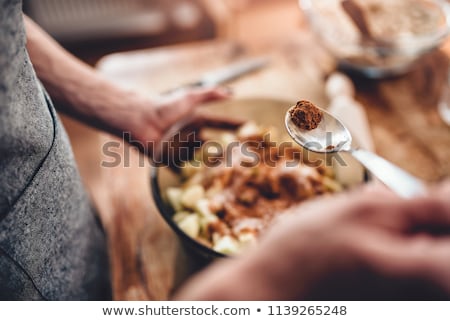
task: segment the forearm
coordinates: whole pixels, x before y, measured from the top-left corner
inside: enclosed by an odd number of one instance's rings
[[[252,288],[254,274],[252,274],[252,266],[248,264],[248,260],[242,261],[234,259],[217,263],[190,279],[184,287],[177,292],[173,298],[175,300],[200,301],[246,300],[253,299],[255,294],[260,294],[259,289],[253,289]],[[255,284],[255,288],[259,286]]]
[[[306,280],[301,280],[301,275],[294,274],[291,278],[285,275],[285,265],[274,262],[269,255],[256,252],[246,257],[231,259],[215,264],[191,279],[184,288],[177,292],[173,298],[175,300],[201,301],[246,300],[262,301],[273,300],[286,300],[294,298],[300,299],[304,296]],[[290,280],[288,285],[284,282],[282,282],[283,278]],[[289,257],[285,263],[289,264]]]
[[[150,118],[151,100],[132,92],[128,92],[116,86],[102,77],[92,68],[73,56],[65,50],[29,18],[24,16],[27,35],[27,48],[38,77],[43,83],[59,110],[95,127],[108,131],[117,135],[121,135],[123,131],[129,131],[134,124],[142,124],[142,117]],[[147,137],[159,137],[161,129],[158,125],[156,112],[155,118],[147,120]],[[145,110],[141,110],[138,106],[145,106]]]

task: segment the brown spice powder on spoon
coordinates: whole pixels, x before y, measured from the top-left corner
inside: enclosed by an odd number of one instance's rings
[[[303,99],[302,101],[297,102],[296,106],[289,111],[292,122],[301,129],[306,130],[311,130],[316,129],[319,125],[323,118],[323,112],[319,109],[312,103]]]

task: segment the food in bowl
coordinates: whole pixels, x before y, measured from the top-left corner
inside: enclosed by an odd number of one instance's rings
[[[371,77],[379,77],[398,74],[406,71],[425,53],[439,46],[449,33],[450,5],[442,0],[300,0],[301,6],[315,32],[334,56],[345,66],[362,72]]]
[[[249,121],[236,131],[210,131],[206,129],[200,133],[201,139],[204,143],[196,153],[193,159],[183,163],[181,170],[182,182],[180,187],[168,187],[165,191],[166,198],[175,212],[172,219],[185,234],[217,252],[227,255],[236,254],[255,242],[279,214],[288,208],[320,195],[329,194],[341,191],[344,186],[335,178],[335,174],[330,167],[305,160],[301,149],[288,138],[277,138],[276,129],[264,127]]]

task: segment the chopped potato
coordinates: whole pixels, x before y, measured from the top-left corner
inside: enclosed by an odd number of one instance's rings
[[[325,176],[324,178],[323,176],[323,183],[326,188],[331,192],[340,192],[343,190],[343,186],[335,180],[330,178],[330,177]]]
[[[237,139],[236,135],[229,133],[223,133],[220,138],[220,142],[222,146],[222,147],[226,147],[237,140]]]
[[[182,212],[178,212],[171,218],[175,221],[173,222],[179,223],[185,218],[189,215],[193,213],[191,213],[186,211],[180,211]]]
[[[215,243],[213,249],[218,252],[224,254],[230,255],[237,254],[239,251],[239,244],[237,240],[230,236],[226,235],[218,239]]]
[[[181,173],[184,178],[189,178],[193,176],[200,171],[201,171],[202,167],[201,168],[201,163],[197,161],[191,161],[183,164],[183,166],[181,170]]]
[[[247,232],[242,232],[238,237],[239,243],[240,243],[242,248],[244,248],[252,245],[256,243],[257,239],[255,233]]]
[[[184,208],[183,207],[181,203],[181,197],[183,193],[183,191],[181,188],[177,188],[171,187],[166,190],[166,195],[169,202],[169,203],[176,212],[180,211]]]
[[[184,186],[187,187],[197,185],[201,185],[202,182],[204,178],[204,174],[201,172],[197,172],[184,183]]]
[[[198,200],[202,199],[205,195],[205,191],[202,185],[193,185],[191,186],[190,186],[182,193],[181,198],[181,204],[187,208],[192,209],[194,209],[196,205]]]
[[[202,198],[204,199],[199,199],[196,203],[196,204],[195,208],[200,215],[207,218],[208,217],[216,217],[212,212],[210,209],[210,203],[208,199],[206,199]]]
[[[236,136],[240,139],[246,139],[248,138],[262,135],[262,129],[254,122],[248,122],[242,126],[238,131]]]
[[[179,228],[184,231],[187,235],[193,238],[197,238],[199,235],[200,229],[199,216],[196,214],[191,214],[189,215],[188,215],[184,218],[178,223]]]
[[[200,227],[202,232],[206,233],[209,225],[214,222],[218,221],[218,217],[210,210],[210,202],[206,199],[200,199],[197,203],[195,208],[197,212],[200,216]]]

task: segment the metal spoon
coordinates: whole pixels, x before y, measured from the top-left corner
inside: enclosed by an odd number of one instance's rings
[[[329,113],[319,108],[323,113],[323,118],[317,129],[309,131],[302,130],[293,123],[290,116],[289,111],[286,113],[285,122],[286,129],[294,141],[304,148],[313,152],[320,153],[348,152],[372,173],[377,178],[400,196],[406,198],[410,198],[427,194],[425,185],[422,181],[372,152],[362,149],[356,149],[352,148],[352,136],[346,127],[336,118]]]

